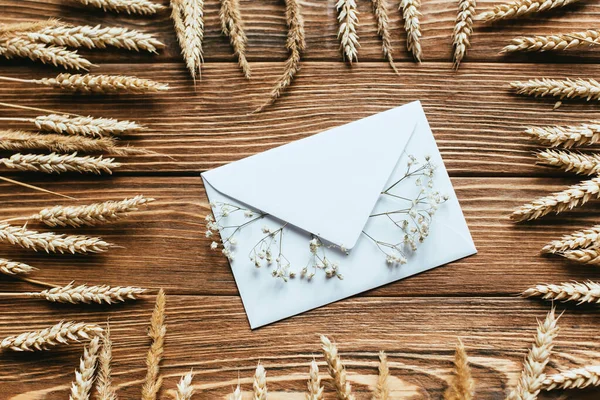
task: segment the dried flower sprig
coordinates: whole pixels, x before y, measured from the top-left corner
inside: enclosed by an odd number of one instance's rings
[[[600,248],[596,247],[589,247],[584,249],[580,249],[568,250],[558,254],[562,256],[571,261],[593,265],[597,265],[600,264]]]
[[[0,80],[37,84],[68,91],[87,94],[112,94],[125,93],[138,94],[165,91],[169,89],[168,85],[148,79],[144,79],[130,76],[112,75],[74,74],[63,73],[54,78],[32,79],[20,79],[1,76]]]
[[[31,266],[23,263],[11,261],[7,259],[0,258],[0,273],[11,276],[28,274],[38,269]]]
[[[538,322],[537,332],[534,338],[534,343],[527,356],[524,362],[521,375],[516,385],[507,397],[507,400],[536,399],[542,388],[542,383],[546,377],[544,373],[545,368],[549,360],[554,344],[554,340],[558,333],[558,319],[561,318],[556,316],[554,307],[542,322]]]
[[[536,127],[530,127],[525,132],[538,140],[543,144],[553,147],[563,146],[561,147],[570,148],[574,146],[585,145],[591,145],[600,141],[600,122],[593,122],[575,126],[558,126]]]
[[[542,248],[542,253],[559,253],[575,249],[586,248],[592,246],[600,245],[600,224],[592,227],[563,236],[562,238],[551,242]]]
[[[495,6],[493,10],[487,11],[482,13],[477,16],[477,19],[486,22],[491,22],[499,20],[510,19],[516,18],[532,14],[566,6],[575,3],[580,0],[516,0],[511,2],[506,3]]]
[[[460,0],[458,6],[458,12],[453,33],[454,57],[454,65],[457,70],[468,49],[470,46],[470,39],[473,32],[473,17],[475,13],[476,0]]]
[[[60,66],[66,69],[87,70],[93,65],[90,61],[80,55],[75,51],[68,50],[65,47],[51,46],[41,43],[32,41],[27,38],[18,36],[13,38],[5,39],[0,38],[0,55],[8,59],[17,58],[27,58],[33,61],[39,61],[45,64],[50,64],[56,66]]]
[[[358,14],[359,14],[355,0],[338,0],[336,4],[338,15],[337,19],[339,24],[338,35],[341,50],[344,57],[351,65],[353,61],[358,61],[358,47],[360,47],[359,40],[357,33],[358,23],[359,25]]]
[[[238,59],[238,63],[244,75],[249,80],[251,76],[251,69],[246,57],[247,38],[244,27],[243,21],[240,10],[239,0],[221,0],[221,5],[219,15],[223,34],[229,37],[231,45]]]
[[[306,267],[301,270],[301,276],[309,280],[312,279],[318,270],[322,270],[327,278],[331,278],[335,277],[343,281],[344,278],[340,271],[339,263],[329,259],[326,254],[325,246],[319,237],[313,235],[309,243],[310,258]],[[309,268],[313,270],[309,273]]]
[[[373,396],[372,400],[389,400],[390,398],[389,368],[387,361],[387,356],[384,351],[379,351],[379,357],[378,378],[375,390]]]
[[[122,302],[129,300],[136,300],[136,295],[145,293],[146,289],[135,287],[112,287],[105,285],[100,286],[74,285],[73,282],[63,287],[55,287],[38,292],[32,293],[26,293],[27,296],[34,298],[40,298],[48,301],[57,303],[86,304],[94,303],[101,304],[112,304]]]
[[[172,11],[171,15],[182,53],[188,69],[194,81],[196,77],[201,75],[201,67],[203,63],[204,18],[204,0],[171,0]]]
[[[190,372],[183,376],[182,377],[177,385],[176,400],[190,400],[194,393],[194,389],[192,385],[193,373],[191,370]]]
[[[444,400],[474,400],[475,384],[472,377],[470,368],[468,364],[468,357],[463,343],[459,338],[455,353],[454,364],[454,375],[453,375],[449,386],[444,395]]]
[[[4,165],[5,167],[22,171],[41,172],[49,174],[55,173],[57,174],[71,172],[90,173],[99,175],[103,173],[112,174],[112,170],[121,167],[120,163],[115,162],[113,158],[94,157],[88,156],[83,157],[79,156],[75,153],[67,155],[61,155],[54,153],[48,155],[24,154],[13,154],[10,158],[0,158],[0,165]]]
[[[522,51],[529,52],[560,51],[566,50],[583,46],[591,46],[600,44],[600,30],[586,30],[586,31],[567,33],[569,34],[561,34],[542,36],[529,36],[517,37],[511,40],[510,44],[506,46],[502,49],[501,53],[509,53]]]
[[[590,387],[595,387],[600,386],[600,366],[594,365],[596,366],[587,366],[559,372],[559,373],[547,376],[542,385],[545,390],[550,391],[556,389],[584,389]]]
[[[75,379],[71,386],[71,390],[69,400],[89,400],[92,387],[94,380],[94,376],[96,368],[98,351],[100,346],[99,337],[94,337],[90,342],[88,346],[84,348],[84,353],[80,360],[79,370],[75,372]]]
[[[306,400],[324,400],[324,388],[321,384],[321,379],[319,375],[319,369],[317,364],[315,360],[313,359],[310,366],[309,374],[309,378],[307,384],[308,391],[306,395]]]
[[[544,97],[548,96],[557,97],[561,99],[566,99],[581,98],[587,101],[600,99],[600,84],[594,79],[566,79],[562,80],[542,78],[543,79],[534,79],[524,82],[517,81],[511,82],[510,86],[517,91],[518,94],[527,95],[537,97]]]
[[[156,299],[155,307],[153,311],[148,335],[152,342],[146,360],[147,372],[142,390],[142,400],[156,400],[159,391],[162,385],[163,379],[160,373],[160,364],[164,351],[164,344],[166,333],[165,316],[166,296],[164,291],[161,288]]]
[[[542,197],[520,207],[512,213],[511,218],[515,221],[519,222],[536,219],[553,212],[558,213],[569,210],[586,203],[596,197],[600,197],[600,178],[597,177],[592,179],[584,181],[576,185],[571,186],[566,190]]]
[[[110,338],[110,328],[107,324],[102,340],[102,346],[98,356],[98,372],[96,382],[97,400],[117,400],[116,393],[112,383],[111,373],[112,353],[112,342]]]
[[[253,382],[253,400],[267,400],[268,391],[267,387],[266,376],[266,372],[262,364],[259,362],[256,369]]]
[[[400,3],[400,11],[402,12],[404,20],[404,27],[407,34],[407,49],[411,52],[416,61],[420,63],[422,58],[421,37],[422,36],[419,19],[422,15],[420,11],[420,0],[402,0]]]
[[[522,297],[539,297],[545,300],[552,300],[577,302],[577,304],[590,303],[600,304],[600,284],[595,282],[588,281],[583,283],[575,282],[568,282],[557,285],[553,284],[540,284],[533,287],[529,288],[522,293]]]
[[[537,153],[538,162],[542,164],[558,167],[568,172],[574,172],[578,174],[591,175],[597,175],[600,171],[600,154],[596,153],[592,154],[575,153],[575,152],[555,150],[547,150]]]
[[[305,41],[304,22],[301,12],[298,0],[286,0],[286,20],[288,27],[288,32],[286,46],[289,56],[286,61],[283,74],[279,78],[272,90],[268,100],[253,112],[259,112],[276,101],[280,97],[282,93],[290,84],[300,69],[301,54],[305,49],[306,45]]]
[[[37,351],[48,350],[59,345],[66,345],[79,342],[82,340],[89,340],[103,333],[103,329],[98,325],[72,322],[61,322],[53,326],[38,331],[26,332],[19,335],[7,337],[0,342],[0,349],[9,349],[15,351]]]
[[[152,15],[166,8],[161,4],[155,3],[148,0],[72,0],[87,6],[104,9],[104,11],[123,12],[129,14]]]
[[[329,373],[333,380],[336,388],[337,395],[340,400],[355,400],[355,397],[352,393],[351,384],[347,381],[346,370],[338,353],[338,349],[336,345],[330,341],[330,339],[323,335],[320,338],[321,341],[322,351],[327,363]]]
[[[284,229],[287,224],[286,224],[277,229],[272,229],[266,226],[262,227],[262,231],[265,235],[251,250],[249,255],[250,261],[254,264],[256,268],[260,268],[263,264],[270,265],[275,261],[277,266],[272,272],[273,277],[280,278],[286,282],[291,278],[295,277],[296,273],[290,269],[290,263],[283,253],[283,237]],[[272,248],[274,246],[278,247],[278,252],[275,258],[273,258],[274,254]]]

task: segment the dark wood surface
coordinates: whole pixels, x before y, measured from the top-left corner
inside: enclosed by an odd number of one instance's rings
[[[27,214],[54,204],[79,204],[143,194],[158,199],[149,209],[117,224],[80,231],[122,246],[99,256],[47,256],[0,244],[0,256],[26,262],[41,269],[31,277],[55,284],[80,283],[143,286],[152,290],[138,302],[113,307],[52,305],[36,300],[13,298],[11,294],[36,289],[31,284],[0,277],[0,338],[71,319],[102,323],[110,318],[114,342],[114,372],[121,399],[139,398],[148,342],[146,332],[156,288],[166,289],[168,334],[163,370],[166,377],[163,398],[169,398],[179,377],[193,367],[198,399],[223,399],[239,381],[247,392],[256,363],[261,360],[267,369],[271,399],[302,399],[309,361],[315,356],[322,366],[317,335],[323,332],[338,341],[359,399],[368,399],[376,378],[377,350],[387,350],[393,375],[394,399],[441,399],[450,371],[456,337],[462,337],[470,354],[480,399],[504,399],[508,385],[515,382],[539,319],[549,310],[550,303],[518,298],[518,293],[536,283],[600,279],[600,269],[568,263],[559,258],[538,255],[543,244],[566,233],[595,224],[600,217],[597,201],[569,213],[518,226],[507,218],[513,208],[536,197],[577,182],[580,178],[535,164],[535,151],[541,148],[523,133],[525,126],[584,122],[600,118],[597,103],[569,102],[554,112],[552,100],[535,100],[511,94],[508,82],[536,77],[597,77],[600,49],[508,57],[497,53],[513,36],[564,32],[595,27],[600,6],[589,2],[533,18],[487,26],[477,24],[472,48],[459,72],[451,70],[451,34],[456,13],[455,1],[425,1],[423,5],[423,65],[413,64],[405,47],[397,1],[390,1],[392,36],[401,76],[396,76],[382,59],[368,0],[358,0],[361,13],[359,63],[349,67],[341,61],[336,34],[334,1],[301,1],[307,32],[307,48],[297,80],[280,101],[260,114],[248,114],[264,101],[284,64],[286,32],[282,0],[241,1],[249,38],[248,52],[255,78],[245,82],[236,64],[227,40],[219,33],[218,0],[206,0],[205,66],[195,91],[181,60],[167,12],[151,18],[106,14],[66,0],[0,0],[0,23],[52,17],[79,24],[122,25],[154,33],[169,46],[157,56],[119,51],[81,51],[98,66],[92,72],[135,75],[168,82],[173,90],[156,96],[82,97],[31,85],[0,82],[0,102],[138,121],[149,129],[123,138],[126,142],[161,154],[118,159],[126,164],[111,177],[64,176],[51,177],[0,170],[6,176],[76,197],[79,201],[67,201],[0,182],[0,220]],[[209,251],[201,220],[209,208],[199,172],[413,100],[422,101],[480,254],[475,256],[251,332],[229,266],[223,257]],[[0,399],[65,399],[81,349],[80,345],[41,354],[0,353]],[[599,312],[596,307],[557,306],[565,312],[550,370],[594,363],[600,358]],[[23,61],[0,61],[0,75],[23,78],[52,76],[60,70]],[[542,398],[597,398],[598,391],[545,394]],[[31,117],[39,113],[0,108],[0,117]],[[32,129],[25,123],[2,123],[3,128]],[[491,8],[493,0],[478,3],[479,10]],[[334,397],[331,383],[326,382],[327,397]]]

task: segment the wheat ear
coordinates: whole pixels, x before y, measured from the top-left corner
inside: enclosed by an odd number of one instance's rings
[[[171,0],[172,13],[171,16],[173,20],[175,29],[184,59],[194,82],[197,76],[201,74],[201,68],[203,61],[204,18],[204,0]]]
[[[176,400],[190,400],[194,392],[194,389],[192,385],[193,373],[191,370],[190,372],[183,376],[182,377],[177,385]]]
[[[11,244],[36,251],[43,250],[49,253],[67,253],[76,254],[97,253],[106,251],[111,245],[99,238],[75,235],[70,235],[58,234],[47,232],[40,232],[29,230],[24,227],[17,227],[6,224],[0,224],[0,242],[7,242]]]
[[[563,236],[562,238],[551,242],[542,248],[542,253],[559,253],[568,250],[572,250],[580,248],[586,248],[595,245],[600,244],[600,224],[592,227]]]
[[[545,390],[550,391],[556,389],[584,389],[590,387],[595,387],[600,386],[600,366],[584,366],[586,367],[577,368],[564,371],[556,374],[550,375],[543,381],[542,385]]]
[[[516,90],[518,94],[527,95],[537,97],[544,97],[548,96],[557,97],[561,99],[583,98],[587,101],[600,99],[600,83],[593,79],[589,79],[585,80],[580,78],[574,80],[570,79],[561,80],[542,78],[544,79],[534,79],[524,82],[516,81],[511,83],[511,87]]]
[[[239,384],[238,385],[232,394],[231,395],[230,393],[229,400],[242,400],[242,393]]]
[[[96,153],[105,152],[116,155],[148,154],[147,150],[129,147],[118,147],[114,139],[106,137],[95,139],[78,136],[66,136],[54,134],[41,134],[12,130],[0,130],[0,149],[19,152],[32,150],[37,151],[46,151],[62,153],[71,153],[75,152],[92,153]]]
[[[72,282],[65,287],[56,287],[39,292],[33,293],[26,293],[27,296],[34,298],[41,298],[51,302],[59,303],[84,304],[96,303],[99,304],[112,304],[122,302],[129,300],[136,300],[136,296],[147,291],[138,287],[111,287],[106,285],[100,286],[91,286],[83,285],[75,286]]]
[[[15,37],[4,41],[0,40],[0,54],[8,59],[17,58],[27,58],[33,61],[39,61],[45,64],[50,64],[56,66],[60,66],[66,69],[84,70],[88,70],[93,64],[89,61],[81,56],[75,51],[69,50],[63,47],[51,46],[41,43],[35,42],[23,37]]]
[[[384,56],[396,74],[400,74],[395,65],[393,57],[393,49],[391,41],[391,34],[389,28],[389,20],[387,0],[372,0],[373,10],[377,23],[377,31],[382,40],[382,50]]]
[[[463,344],[459,338],[455,353],[454,364],[454,375],[453,375],[449,386],[444,395],[444,400],[474,400],[475,385],[473,380],[468,362],[468,357]]]
[[[30,120],[39,130],[65,134],[95,137],[99,137],[127,133],[144,130],[145,128],[135,122],[126,120],[120,120],[109,118],[96,118],[88,116],[76,116],[53,114],[40,116]]]
[[[538,140],[543,144],[553,147],[561,146],[567,148],[580,145],[591,145],[600,141],[600,122],[592,122],[590,123],[574,126],[558,126],[532,127],[528,128],[525,132]]]
[[[107,323],[107,327],[102,338],[102,346],[98,356],[98,373],[96,383],[97,396],[96,397],[97,400],[117,400],[117,396],[112,384],[111,372],[112,354],[112,342],[110,338],[110,328]]]
[[[324,388],[321,384],[321,379],[319,375],[319,369],[317,364],[315,360],[313,359],[310,366],[309,374],[309,378],[307,384],[308,391],[305,396],[306,400],[324,400]]]
[[[100,344],[99,343],[99,337],[94,337],[86,348],[84,349],[84,353],[80,360],[79,370],[75,372],[75,379],[71,386],[70,400],[89,400],[91,391],[94,381],[94,377],[97,361],[97,356]]]
[[[38,269],[26,264],[18,262],[14,262],[4,258],[0,258],[0,273],[11,276],[28,274]]]
[[[577,2],[580,0],[516,0],[511,2],[502,4],[495,6],[492,10],[484,12],[478,15],[476,19],[486,22],[491,22],[499,20],[510,19],[516,18],[532,14],[566,6]]]
[[[102,156],[94,157],[87,156],[83,157],[77,156],[77,153],[66,155],[61,155],[53,153],[48,155],[26,154],[16,154],[8,158],[4,158],[0,159],[0,165],[4,165],[5,167],[22,171],[42,172],[48,174],[55,173],[59,174],[68,172],[91,173],[98,175],[104,173],[112,174],[112,170],[121,167],[120,163],[115,162],[113,158],[103,158]]]
[[[221,4],[219,16],[223,33],[230,38],[230,42],[234,51],[238,58],[238,63],[244,75],[248,80],[251,76],[251,69],[246,57],[247,36],[246,35],[240,10],[239,0],[221,0]]]
[[[518,222],[536,219],[553,212],[558,213],[565,211],[584,204],[593,198],[600,197],[600,177],[596,177],[572,186],[562,192],[558,192],[551,195],[539,198],[528,204],[522,206],[513,212],[510,218]]]
[[[539,163],[561,168],[568,172],[574,172],[578,174],[593,175],[600,173],[600,154],[586,154],[567,151],[549,150],[538,152],[537,157]]]
[[[507,53],[523,51],[530,52],[559,51],[566,50],[582,46],[592,46],[600,43],[600,31],[596,30],[588,30],[580,32],[574,32],[567,34],[561,34],[542,36],[518,37],[511,40],[510,44],[506,46],[502,49],[501,53]]]
[[[389,371],[387,360],[387,356],[384,351],[380,351],[379,356],[378,378],[377,383],[372,399],[375,400],[386,400],[390,399]]]
[[[57,324],[39,331],[26,332],[19,335],[7,337],[0,342],[0,349],[9,349],[15,351],[37,351],[48,350],[59,345],[66,345],[95,337],[101,335],[103,330],[100,326],[92,324],[69,322],[61,322]]]
[[[579,304],[586,303],[593,303],[600,304],[600,284],[595,282],[588,281],[583,283],[573,282],[562,283],[558,285],[552,284],[542,284],[529,288],[522,293],[522,297],[540,297],[546,300],[573,301]]]
[[[166,296],[164,291],[161,288],[157,294],[155,307],[152,316],[148,334],[152,342],[146,360],[147,372],[142,391],[142,400],[156,400],[162,385],[163,379],[160,373],[160,365],[164,350],[164,343],[166,334],[165,317]]]
[[[73,0],[86,6],[90,6],[103,9],[104,11],[123,12],[129,14],[152,15],[166,8],[162,5],[148,0]]]
[[[350,383],[347,380],[346,371],[338,352],[337,346],[329,340],[326,336],[322,335],[320,339],[323,353],[327,363],[329,373],[333,379],[336,389],[337,395],[340,400],[356,400],[352,392]]]
[[[338,21],[339,25],[338,34],[338,38],[340,41],[340,46],[343,56],[351,65],[353,61],[358,61],[358,47],[360,47],[359,40],[357,33],[358,23],[359,25],[357,5],[355,0],[338,0],[336,4],[338,15]]]
[[[454,56],[454,65],[457,70],[468,49],[470,46],[470,39],[473,32],[473,17],[475,13],[476,0],[459,0],[457,17],[453,34]]]
[[[542,387],[542,383],[546,377],[544,373],[545,368],[548,362],[554,345],[553,343],[558,333],[558,320],[553,307],[543,322],[538,322],[537,334],[534,338],[534,343],[525,359],[522,372],[516,386],[507,397],[508,400],[536,399]]]
[[[590,248],[580,249],[568,250],[558,254],[564,257],[569,260],[576,262],[588,264],[593,265],[600,265],[600,248],[596,247],[588,247]]]
[[[264,368],[260,362],[259,362],[256,369],[253,382],[253,400],[267,400],[267,396],[268,392],[267,389],[266,376],[266,372]]]
[[[3,37],[20,33],[38,31],[45,28],[50,27],[58,26],[63,24],[57,19],[51,18],[44,20],[30,21],[15,23],[4,24],[0,24],[0,37]]]
[[[142,194],[137,196],[119,201],[109,201],[81,206],[56,206],[44,209],[28,218],[31,220],[39,221],[51,227],[61,226],[62,227],[69,226],[73,227],[90,226],[114,222],[124,217],[129,212],[138,211],[140,207],[144,206],[154,201],[154,199],[145,197]]]
[[[109,46],[124,49],[137,51],[141,50],[156,53],[158,49],[163,48],[165,45],[150,34],[144,33],[137,30],[118,27],[89,26],[85,25],[79,26],[62,25],[58,26],[47,27],[40,30],[26,33],[25,36],[33,42],[40,42],[53,45],[76,48],[84,47],[89,49],[98,48],[103,49]]]
[[[420,0],[402,0],[400,3],[400,9],[403,15],[405,30],[407,34],[407,47],[410,52],[412,52],[413,56],[417,62],[421,63],[422,53],[420,40],[422,35],[421,32],[419,17],[423,16],[419,10],[420,6]]]
[[[298,0],[285,0],[286,6],[286,19],[288,27],[288,32],[286,46],[289,53],[288,59],[286,60],[284,72],[280,77],[271,92],[268,100],[264,104],[257,108],[254,112],[259,112],[276,101],[280,97],[282,92],[289,86],[300,69],[300,64],[301,54],[304,50],[306,45],[305,42],[304,21],[302,17],[299,2]]]

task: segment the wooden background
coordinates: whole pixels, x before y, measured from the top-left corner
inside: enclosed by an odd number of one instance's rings
[[[441,399],[450,371],[456,337],[462,337],[470,354],[479,399],[504,399],[508,385],[515,382],[539,318],[543,318],[550,304],[516,297],[519,292],[536,283],[600,279],[600,270],[538,255],[540,247],[549,240],[597,222],[600,213],[596,204],[533,223],[515,225],[507,219],[512,209],[530,199],[577,182],[578,178],[535,164],[536,144],[522,133],[526,125],[585,122],[600,117],[598,106],[574,101],[552,112],[553,101],[517,97],[508,90],[510,80],[538,77],[597,77],[600,52],[596,49],[556,54],[501,56],[497,52],[515,35],[561,32],[597,26],[600,6],[590,1],[531,19],[476,27],[473,46],[459,72],[451,69],[451,34],[456,13],[455,0],[427,0],[423,2],[423,65],[415,65],[407,51],[396,0],[389,1],[393,42],[401,76],[396,76],[382,59],[369,0],[358,0],[361,13],[359,62],[351,67],[343,63],[338,49],[334,0],[302,0],[308,45],[297,80],[276,105],[257,115],[248,114],[264,101],[284,65],[286,31],[283,0],[241,0],[249,41],[249,53],[254,79],[243,80],[226,37],[220,35],[217,0],[206,0],[205,67],[195,90],[183,65],[167,11],[151,18],[101,13],[65,0],[0,0],[0,23],[54,17],[76,24],[122,25],[154,33],[169,46],[157,56],[119,51],[81,51],[99,66],[92,72],[136,75],[170,83],[169,93],[149,96],[79,97],[25,84],[0,83],[0,101],[97,116],[136,120],[150,129],[126,138],[131,144],[171,156],[137,156],[122,160],[127,165],[112,177],[63,176],[50,178],[34,174],[1,174],[77,197],[80,203],[144,194],[159,199],[148,211],[112,226],[83,230],[122,246],[104,255],[87,257],[49,256],[0,245],[1,256],[32,264],[41,269],[32,277],[57,284],[79,283],[164,287],[168,295],[168,337],[164,362],[165,398],[169,397],[179,377],[193,367],[199,399],[223,399],[239,382],[249,391],[254,367],[260,359],[268,369],[270,399],[302,399],[309,361],[314,357],[321,363],[317,334],[324,333],[338,341],[359,399],[368,399],[376,379],[377,351],[387,350],[392,365],[394,399]],[[199,172],[417,99],[422,101],[480,254],[258,330],[250,331],[226,258],[209,251],[201,218],[209,211]],[[152,294],[135,303],[111,307],[54,305],[39,301],[10,298],[11,293],[34,290],[32,285],[0,277],[0,337],[49,326],[63,319],[102,323],[109,318],[114,341],[114,375],[121,399],[139,398],[148,342],[146,331],[154,299]],[[81,349],[80,345],[41,354],[0,353],[0,399],[65,399]],[[550,370],[594,363],[600,356],[600,313],[594,308],[557,305],[566,310]],[[31,213],[61,200],[15,186],[0,184],[0,219]],[[24,78],[56,75],[56,69],[23,61],[0,61],[0,75]],[[0,118],[37,115],[0,107]],[[597,398],[599,391],[567,392],[568,398]],[[479,10],[492,8],[493,0],[479,1]],[[328,398],[334,398],[330,381],[325,381]],[[3,127],[28,128],[25,124],[3,123]],[[556,400],[560,392],[542,397]]]

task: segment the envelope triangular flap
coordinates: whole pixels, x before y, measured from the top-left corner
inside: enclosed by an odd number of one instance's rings
[[[414,102],[323,132],[203,173],[204,179],[218,191],[251,207],[260,210],[330,242],[350,249],[355,245],[383,189],[399,159],[415,128],[416,122],[423,111],[419,102]]]

